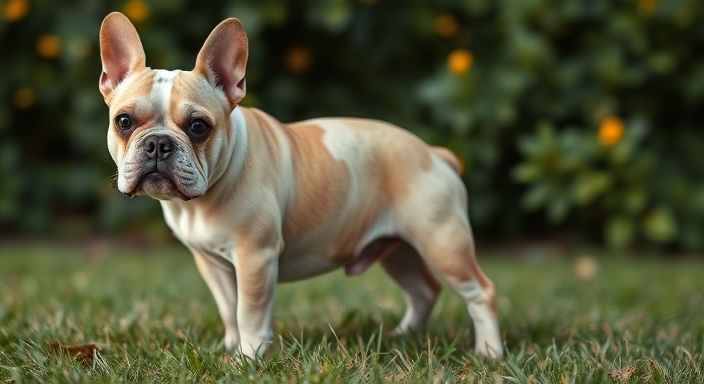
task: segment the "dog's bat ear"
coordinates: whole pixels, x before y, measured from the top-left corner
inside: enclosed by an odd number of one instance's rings
[[[102,23],[99,37],[101,61],[103,67],[99,85],[100,91],[106,99],[116,87],[126,76],[139,70],[145,68],[145,55],[141,41],[135,28],[126,16],[118,12],[114,12],[106,16]]]
[[[232,108],[244,97],[246,91],[245,78],[245,72],[248,55],[248,40],[242,24],[237,19],[229,18],[220,23],[211,33],[198,54],[194,71],[205,76],[211,84],[223,90]]]

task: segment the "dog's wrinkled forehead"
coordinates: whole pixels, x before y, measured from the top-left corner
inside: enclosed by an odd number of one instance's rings
[[[148,69],[130,78],[126,79],[125,83],[120,86],[114,101],[119,110],[114,112],[121,113],[125,108],[139,118],[152,120],[153,119],[163,120],[166,116],[170,108],[173,81],[178,75],[180,71],[152,70]]]

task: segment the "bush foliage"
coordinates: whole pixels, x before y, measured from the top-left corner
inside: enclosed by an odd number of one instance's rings
[[[212,28],[225,17],[240,17],[249,35],[248,94],[242,105],[260,107],[284,121],[327,115],[362,116],[387,120],[411,130],[432,144],[448,146],[465,160],[471,216],[478,233],[502,239],[528,233],[568,234],[618,247],[640,244],[704,250],[704,162],[700,161],[704,135],[698,128],[704,95],[704,56],[698,55],[704,41],[704,15],[699,0],[580,1],[576,0],[474,1],[310,0],[245,0],[207,3],[183,0],[72,1],[38,0],[9,0],[4,3],[0,32],[2,51],[0,86],[0,227],[17,232],[76,234],[89,232],[141,230],[160,220],[158,204],[144,197],[127,202],[109,181],[116,170],[105,147],[107,111],[97,88],[100,65],[97,42],[100,21],[110,11],[121,10],[133,20],[142,37],[149,67],[192,69],[197,52]]]

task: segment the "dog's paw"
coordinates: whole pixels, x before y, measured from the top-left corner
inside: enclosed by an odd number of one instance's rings
[[[391,332],[391,336],[394,337],[399,337],[403,336],[408,333],[409,329],[408,327],[403,327],[399,325]]]
[[[239,351],[245,356],[254,359],[261,358],[264,354],[264,353],[273,342],[272,338],[268,338],[261,340],[253,340],[249,342],[244,340],[240,343],[239,347]]]
[[[240,338],[238,333],[232,334],[234,333],[226,333],[226,335],[224,339],[224,345],[226,350],[230,353],[234,352],[239,350],[240,344]]]

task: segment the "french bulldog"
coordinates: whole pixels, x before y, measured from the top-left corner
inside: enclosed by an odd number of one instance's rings
[[[167,226],[192,253],[197,267],[213,295],[224,324],[226,349],[253,358],[260,357],[272,342],[273,297],[277,283],[303,279],[343,267],[348,275],[360,274],[377,261],[405,293],[407,309],[394,333],[400,334],[425,324],[441,289],[437,274],[465,301],[475,329],[475,353],[499,358],[503,351],[497,319],[494,286],[478,266],[467,211],[467,193],[459,174],[459,160],[447,149],[429,146],[407,131],[386,122],[353,118],[322,118],[286,124],[257,109],[238,106],[246,91],[245,74],[249,43],[241,22],[231,17],[215,27],[200,50],[193,71],[151,69],[145,65],[145,55],[139,35],[127,17],[117,11],[104,18],[99,35],[102,66],[99,88],[109,109],[108,149],[118,169],[117,187],[125,196],[147,195],[160,201]]]

